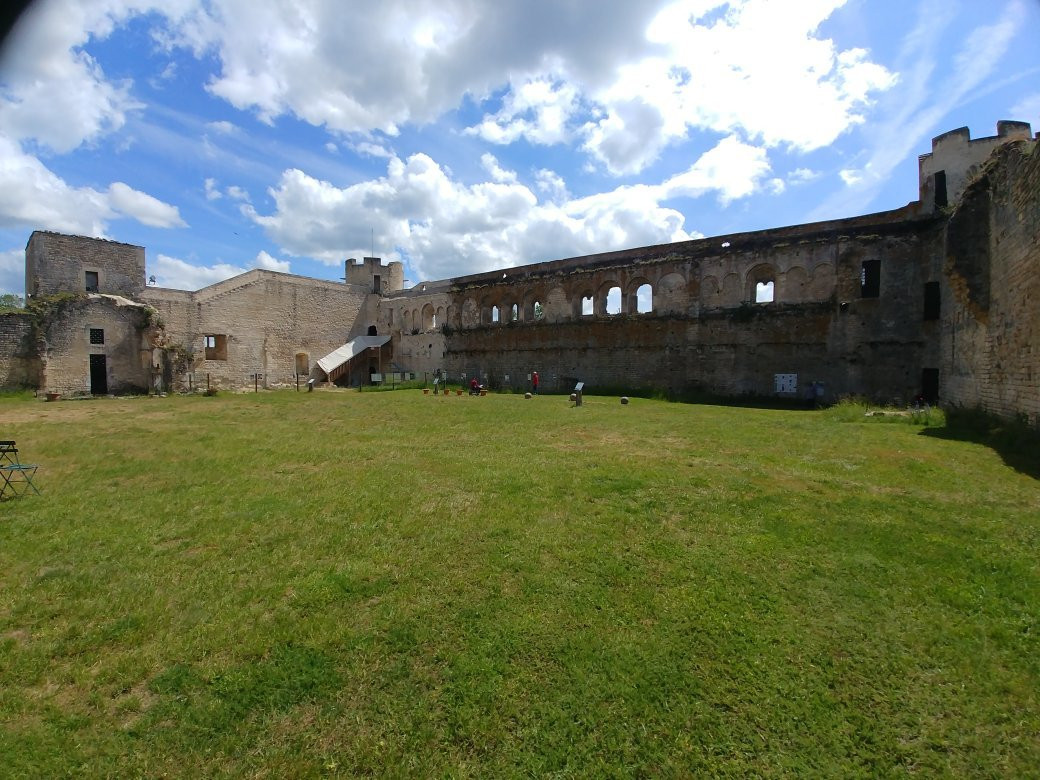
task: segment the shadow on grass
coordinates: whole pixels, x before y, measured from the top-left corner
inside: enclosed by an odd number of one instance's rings
[[[977,410],[956,410],[947,413],[947,423],[945,427],[923,429],[920,435],[952,440],[970,442],[986,446],[994,450],[1008,466],[1035,479],[1040,480],[1040,432],[1021,421],[1005,420]]]

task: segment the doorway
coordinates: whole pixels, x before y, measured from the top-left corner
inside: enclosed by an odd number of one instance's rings
[[[105,355],[97,354],[89,354],[90,376],[90,393],[96,395],[108,395],[107,378],[107,361]]]

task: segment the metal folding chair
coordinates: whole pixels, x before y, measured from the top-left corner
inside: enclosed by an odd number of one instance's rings
[[[38,488],[34,485],[34,479],[38,468],[38,464],[23,464],[19,462],[17,449],[15,441],[7,440],[0,442],[0,499],[20,497],[26,495],[30,489],[40,496]]]

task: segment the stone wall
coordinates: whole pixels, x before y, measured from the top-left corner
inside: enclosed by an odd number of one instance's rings
[[[111,394],[147,393],[152,385],[152,346],[157,330],[153,328],[154,312],[149,308],[117,297],[102,295],[84,295],[76,298],[68,298],[54,304],[42,321],[41,334],[45,348],[41,357],[40,390],[67,395],[83,395],[100,392],[100,387],[92,387],[91,356],[103,356],[104,392]]]
[[[27,312],[0,313],[0,387],[9,388],[38,387],[39,367],[32,316]]]
[[[908,400],[922,391],[922,369],[937,363],[938,322],[924,320],[924,287],[939,276],[939,221],[902,210],[853,219],[693,241],[573,260],[454,280],[448,311],[460,312],[446,340],[444,365],[451,377],[476,374],[493,386],[525,387],[530,371],[537,370],[546,389],[566,390],[578,379],[593,387],[666,389],[674,393],[696,391],[722,395],[773,395],[775,374],[798,374],[798,385],[791,396],[803,395],[811,381],[824,381],[829,397],[860,395],[882,400]],[[874,264],[878,272],[877,297],[863,297],[863,264]],[[639,288],[649,287],[650,311],[640,311]],[[759,284],[771,284],[771,300],[756,290]],[[533,316],[536,301],[543,306],[541,319]]]
[[[96,292],[120,295],[133,298],[145,287],[145,249],[141,247],[107,240],[37,231],[32,234],[26,248],[26,268],[25,289],[27,298],[52,295],[65,292]],[[96,274],[97,290],[87,290],[87,272]]]
[[[294,385],[298,368],[305,382],[308,375],[321,376],[315,362],[350,340],[369,295],[369,290],[353,286],[262,270],[254,270],[193,293],[146,287],[139,297],[159,310],[169,346],[187,356],[187,362],[173,371],[173,386],[178,389],[206,387],[207,377],[211,387],[241,389],[254,386],[253,375],[259,373],[262,387],[282,387]]]
[[[964,197],[951,216],[944,237],[944,313],[941,346],[946,401],[960,406],[978,407],[1002,416],[1023,416],[1036,425],[1040,420],[1040,150],[1037,142],[1022,141],[1003,146],[968,185]]]

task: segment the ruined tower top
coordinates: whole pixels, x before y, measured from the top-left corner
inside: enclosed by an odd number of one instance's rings
[[[997,146],[1016,140],[1028,140],[1032,138],[1031,125],[1024,121],[1002,120],[997,122],[997,135],[971,139],[969,128],[963,127],[942,134],[932,139],[932,152],[919,155],[919,177],[920,199],[925,209],[941,208],[956,201],[973,173],[990,155]]]
[[[403,286],[403,264],[394,260],[385,265],[381,264],[381,259],[376,257],[364,257],[361,261],[351,258],[346,260],[344,277],[347,284],[365,287],[377,294],[385,294],[400,291]]]

